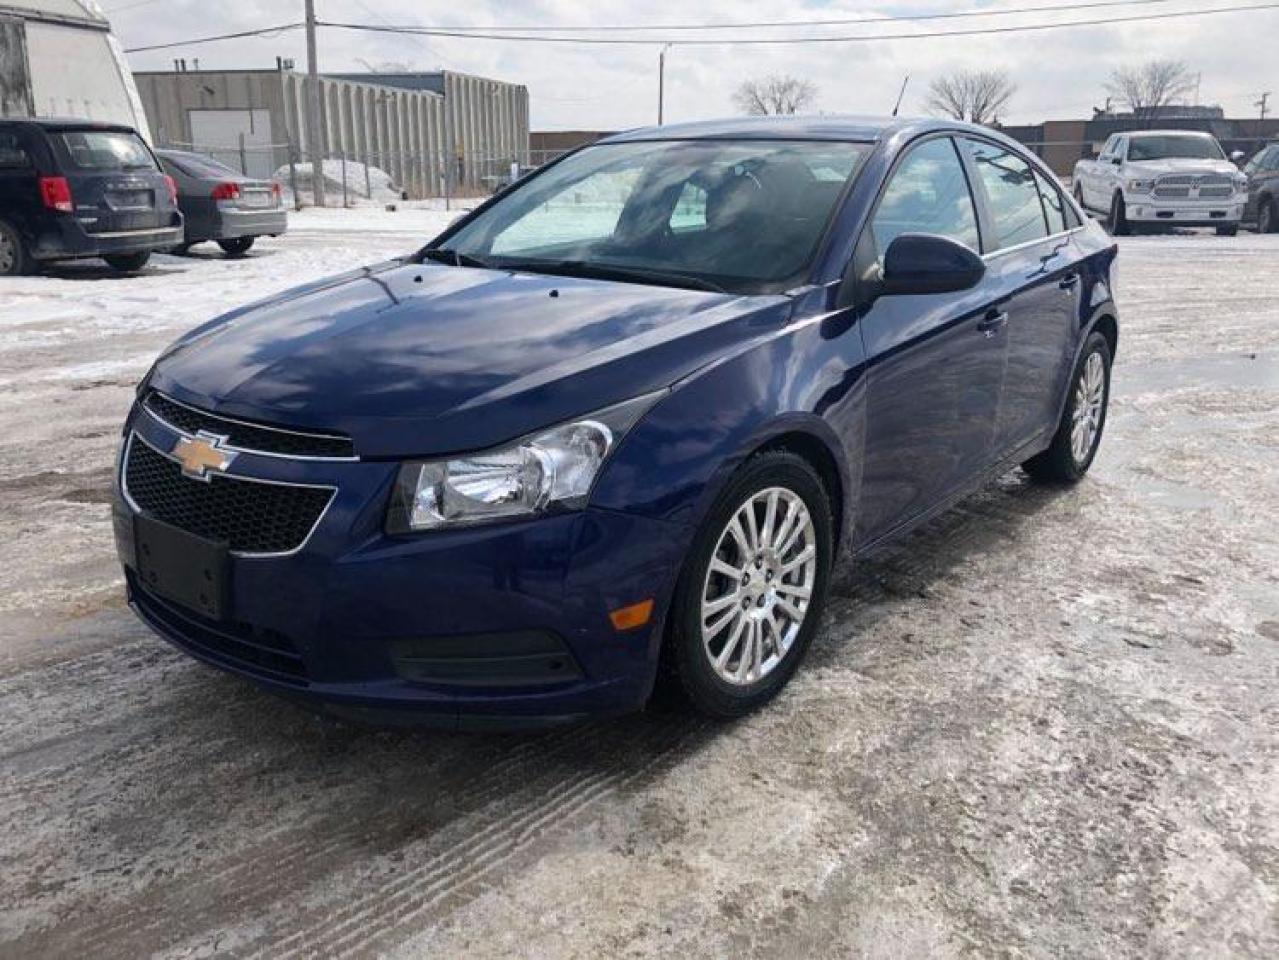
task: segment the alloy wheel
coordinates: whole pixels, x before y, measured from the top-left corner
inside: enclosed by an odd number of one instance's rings
[[[700,617],[702,645],[713,671],[721,680],[738,687],[753,684],[772,672],[786,657],[809,614],[817,573],[817,541],[812,517],[803,499],[785,487],[770,487],[757,492],[738,508],[720,535],[709,564],[702,591]]]
[[[1105,367],[1101,353],[1095,352],[1089,355],[1079,378],[1075,394],[1072,418],[1071,449],[1076,462],[1082,465],[1086,462],[1099,432],[1105,403]]]

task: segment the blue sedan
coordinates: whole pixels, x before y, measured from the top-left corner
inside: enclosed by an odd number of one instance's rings
[[[1018,464],[1036,480],[1071,484],[1088,471],[1103,432],[1118,325],[1112,294],[1115,247],[1034,155],[992,130],[943,121],[764,118],[628,131],[573,153],[504,190],[417,253],[292,290],[210,321],[165,350],[145,379],[124,429],[113,518],[131,606],[156,633],[204,661],[349,717],[473,726],[526,725],[642,708],[660,674],[709,715],[738,716],[769,700],[795,673],[819,626],[835,557],[858,558],[902,534]]]

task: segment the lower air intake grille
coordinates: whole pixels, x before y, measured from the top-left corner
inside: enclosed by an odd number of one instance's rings
[[[124,488],[135,506],[157,519],[201,537],[227,544],[232,551],[242,554],[270,554],[291,552],[302,546],[335,493],[332,489],[260,482],[225,476],[213,476],[206,482],[184,476],[179,464],[149,446],[135,434],[130,440],[124,476]]]

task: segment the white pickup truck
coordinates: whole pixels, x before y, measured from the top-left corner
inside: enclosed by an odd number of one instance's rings
[[[1096,160],[1079,160],[1074,171],[1074,196],[1081,206],[1103,219],[1113,235],[1175,227],[1215,227],[1219,235],[1235,235],[1247,200],[1247,179],[1225,155],[1217,140],[1208,133],[1174,130],[1145,130],[1110,135]]]

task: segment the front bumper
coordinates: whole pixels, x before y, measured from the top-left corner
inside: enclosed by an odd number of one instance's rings
[[[134,508],[126,498],[117,471],[113,512],[118,553],[126,571],[130,604],[148,627],[196,657],[283,694],[308,699],[323,709],[382,722],[427,722],[449,726],[521,725],[639,709],[652,691],[665,611],[690,533],[662,521],[599,509],[405,537],[387,537],[381,528],[398,464],[381,462],[309,462],[241,453],[228,473],[277,482],[333,485],[338,491],[304,546],[288,557],[231,557],[230,614],[216,623],[147,591],[139,577],[133,539]],[[136,408],[127,427],[161,451],[171,448],[179,434]],[[653,598],[653,618],[641,628],[619,632],[611,626],[610,611]]]
[[[182,242],[183,228],[181,215],[175,212],[166,226],[152,228],[102,233],[88,233],[74,216],[69,215],[57,218],[53,225],[39,234],[31,251],[36,260],[66,260],[171,249]]]
[[[1163,200],[1146,196],[1135,196],[1125,200],[1125,216],[1129,222],[1143,225],[1166,224],[1170,226],[1200,227],[1209,226],[1237,225],[1242,218],[1246,197],[1239,193],[1230,198],[1213,201]]]

